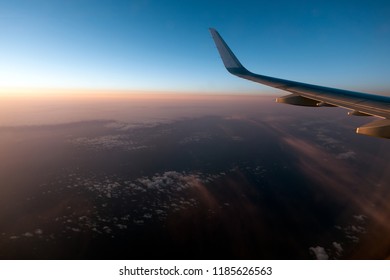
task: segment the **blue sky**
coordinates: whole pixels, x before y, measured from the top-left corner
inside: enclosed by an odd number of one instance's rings
[[[269,90],[264,87],[232,76],[225,71],[207,28],[215,26],[244,65],[253,72],[310,83],[356,90],[376,92],[390,90],[390,2],[386,1],[187,1],[107,1],[92,0],[64,1],[54,0],[0,1],[0,87],[114,89],[129,90],[219,92],[228,91],[245,93]]]

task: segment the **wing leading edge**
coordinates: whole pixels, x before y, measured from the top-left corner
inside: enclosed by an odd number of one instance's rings
[[[390,97],[358,92],[320,86],[282,79],[256,74],[249,71],[243,66],[216,30],[210,27],[210,32],[212,36],[226,69],[232,74],[242,78],[276,88],[290,92],[289,95],[277,98],[276,101],[280,103],[285,103],[294,105],[319,107],[324,106],[333,106],[342,107],[351,110],[348,115],[365,116],[375,116],[383,119],[366,124],[356,129],[357,133],[362,134],[390,139]]]

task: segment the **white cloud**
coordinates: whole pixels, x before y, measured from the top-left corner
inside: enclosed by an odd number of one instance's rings
[[[140,225],[144,224],[144,220],[133,220],[134,223]]]
[[[233,136],[230,138],[234,141],[242,141],[245,139],[243,137],[237,136]]]
[[[337,140],[322,133],[324,132],[321,131],[317,133],[317,136],[316,134],[318,140],[324,144],[329,145],[334,145],[339,143],[340,141]]]
[[[365,215],[361,214],[362,215],[355,215],[353,216],[356,220],[360,222],[364,222],[367,217]]]
[[[179,141],[179,144],[185,144],[197,142],[201,142],[208,141],[212,140],[213,136],[211,134],[207,133],[196,133],[196,134],[189,136],[186,137]]]
[[[53,222],[67,225],[63,228],[70,233],[92,231],[98,234],[108,235],[112,236],[117,232],[128,229],[136,225],[142,225],[151,223],[156,219],[163,221],[168,218],[171,213],[195,207],[199,204],[199,198],[193,195],[191,188],[198,188],[200,184],[213,181],[221,176],[221,174],[205,174],[198,172],[190,172],[168,171],[147,176],[131,179],[127,178],[123,180],[116,175],[109,175],[91,174],[88,176],[80,176],[78,170],[67,174],[64,174],[62,178],[58,178],[55,183],[62,182],[63,186],[62,190],[75,189],[89,197],[94,203],[88,212],[78,213],[74,211],[69,211],[75,206],[71,203],[65,207],[69,214],[59,216],[53,218]],[[112,215],[112,205],[116,205],[120,210],[114,218]],[[35,236],[43,235],[42,229],[29,230]]]
[[[121,149],[129,151],[145,149],[149,147],[145,145],[139,144],[125,136],[121,135],[106,135],[104,136],[95,137],[93,138],[81,137],[70,140],[71,143],[78,146],[84,146],[91,149],[98,150],[104,150]]]
[[[339,159],[355,159],[356,155],[356,153],[352,151],[349,151],[341,153],[336,156]]]
[[[140,125],[124,123],[120,122],[110,122],[103,126],[109,128],[113,128],[122,131],[126,131],[137,127]]]
[[[334,247],[335,248],[338,255],[342,253],[343,251],[343,249],[340,243],[334,242],[332,243]]]
[[[104,232],[108,234],[110,234],[112,231],[113,230],[109,227],[108,226],[104,226],[103,229]]]
[[[329,258],[329,257],[324,248],[319,246],[315,246],[317,247],[310,247],[310,251],[315,254],[316,259],[321,260],[328,260]]]
[[[125,229],[127,229],[127,225],[121,224],[116,224],[117,227],[122,230]]]
[[[168,171],[161,174],[157,173],[157,174],[151,177],[145,177],[137,179],[138,183],[149,189],[156,189],[165,190],[169,189],[170,190],[181,191],[192,186],[194,182],[198,181],[202,181],[200,174],[187,174],[174,171]]]
[[[350,239],[352,242],[357,243],[358,243],[360,239],[359,238],[359,237],[349,234],[346,234],[346,238]]]

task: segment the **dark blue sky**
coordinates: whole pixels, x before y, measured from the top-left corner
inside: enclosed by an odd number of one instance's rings
[[[225,72],[208,30],[210,26],[218,30],[245,66],[253,72],[328,86],[373,92],[390,90],[390,2],[386,1],[176,1],[124,1],[88,0],[68,1],[50,0],[40,1],[24,0],[0,1],[0,87],[29,87],[111,89],[166,91],[228,91],[248,93],[269,91],[265,87],[236,78]]]

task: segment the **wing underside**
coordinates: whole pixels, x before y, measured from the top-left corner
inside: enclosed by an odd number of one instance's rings
[[[277,102],[295,105],[320,107],[325,106],[333,106],[342,107],[350,110],[349,114],[359,116],[373,116],[381,118],[381,119],[357,128],[356,133],[385,138],[390,138],[390,97],[332,88],[309,84],[282,79],[256,74],[249,71],[243,66],[219,34],[215,29],[209,28],[223,62],[226,68],[230,73],[239,77],[289,92],[291,94],[276,99]]]

